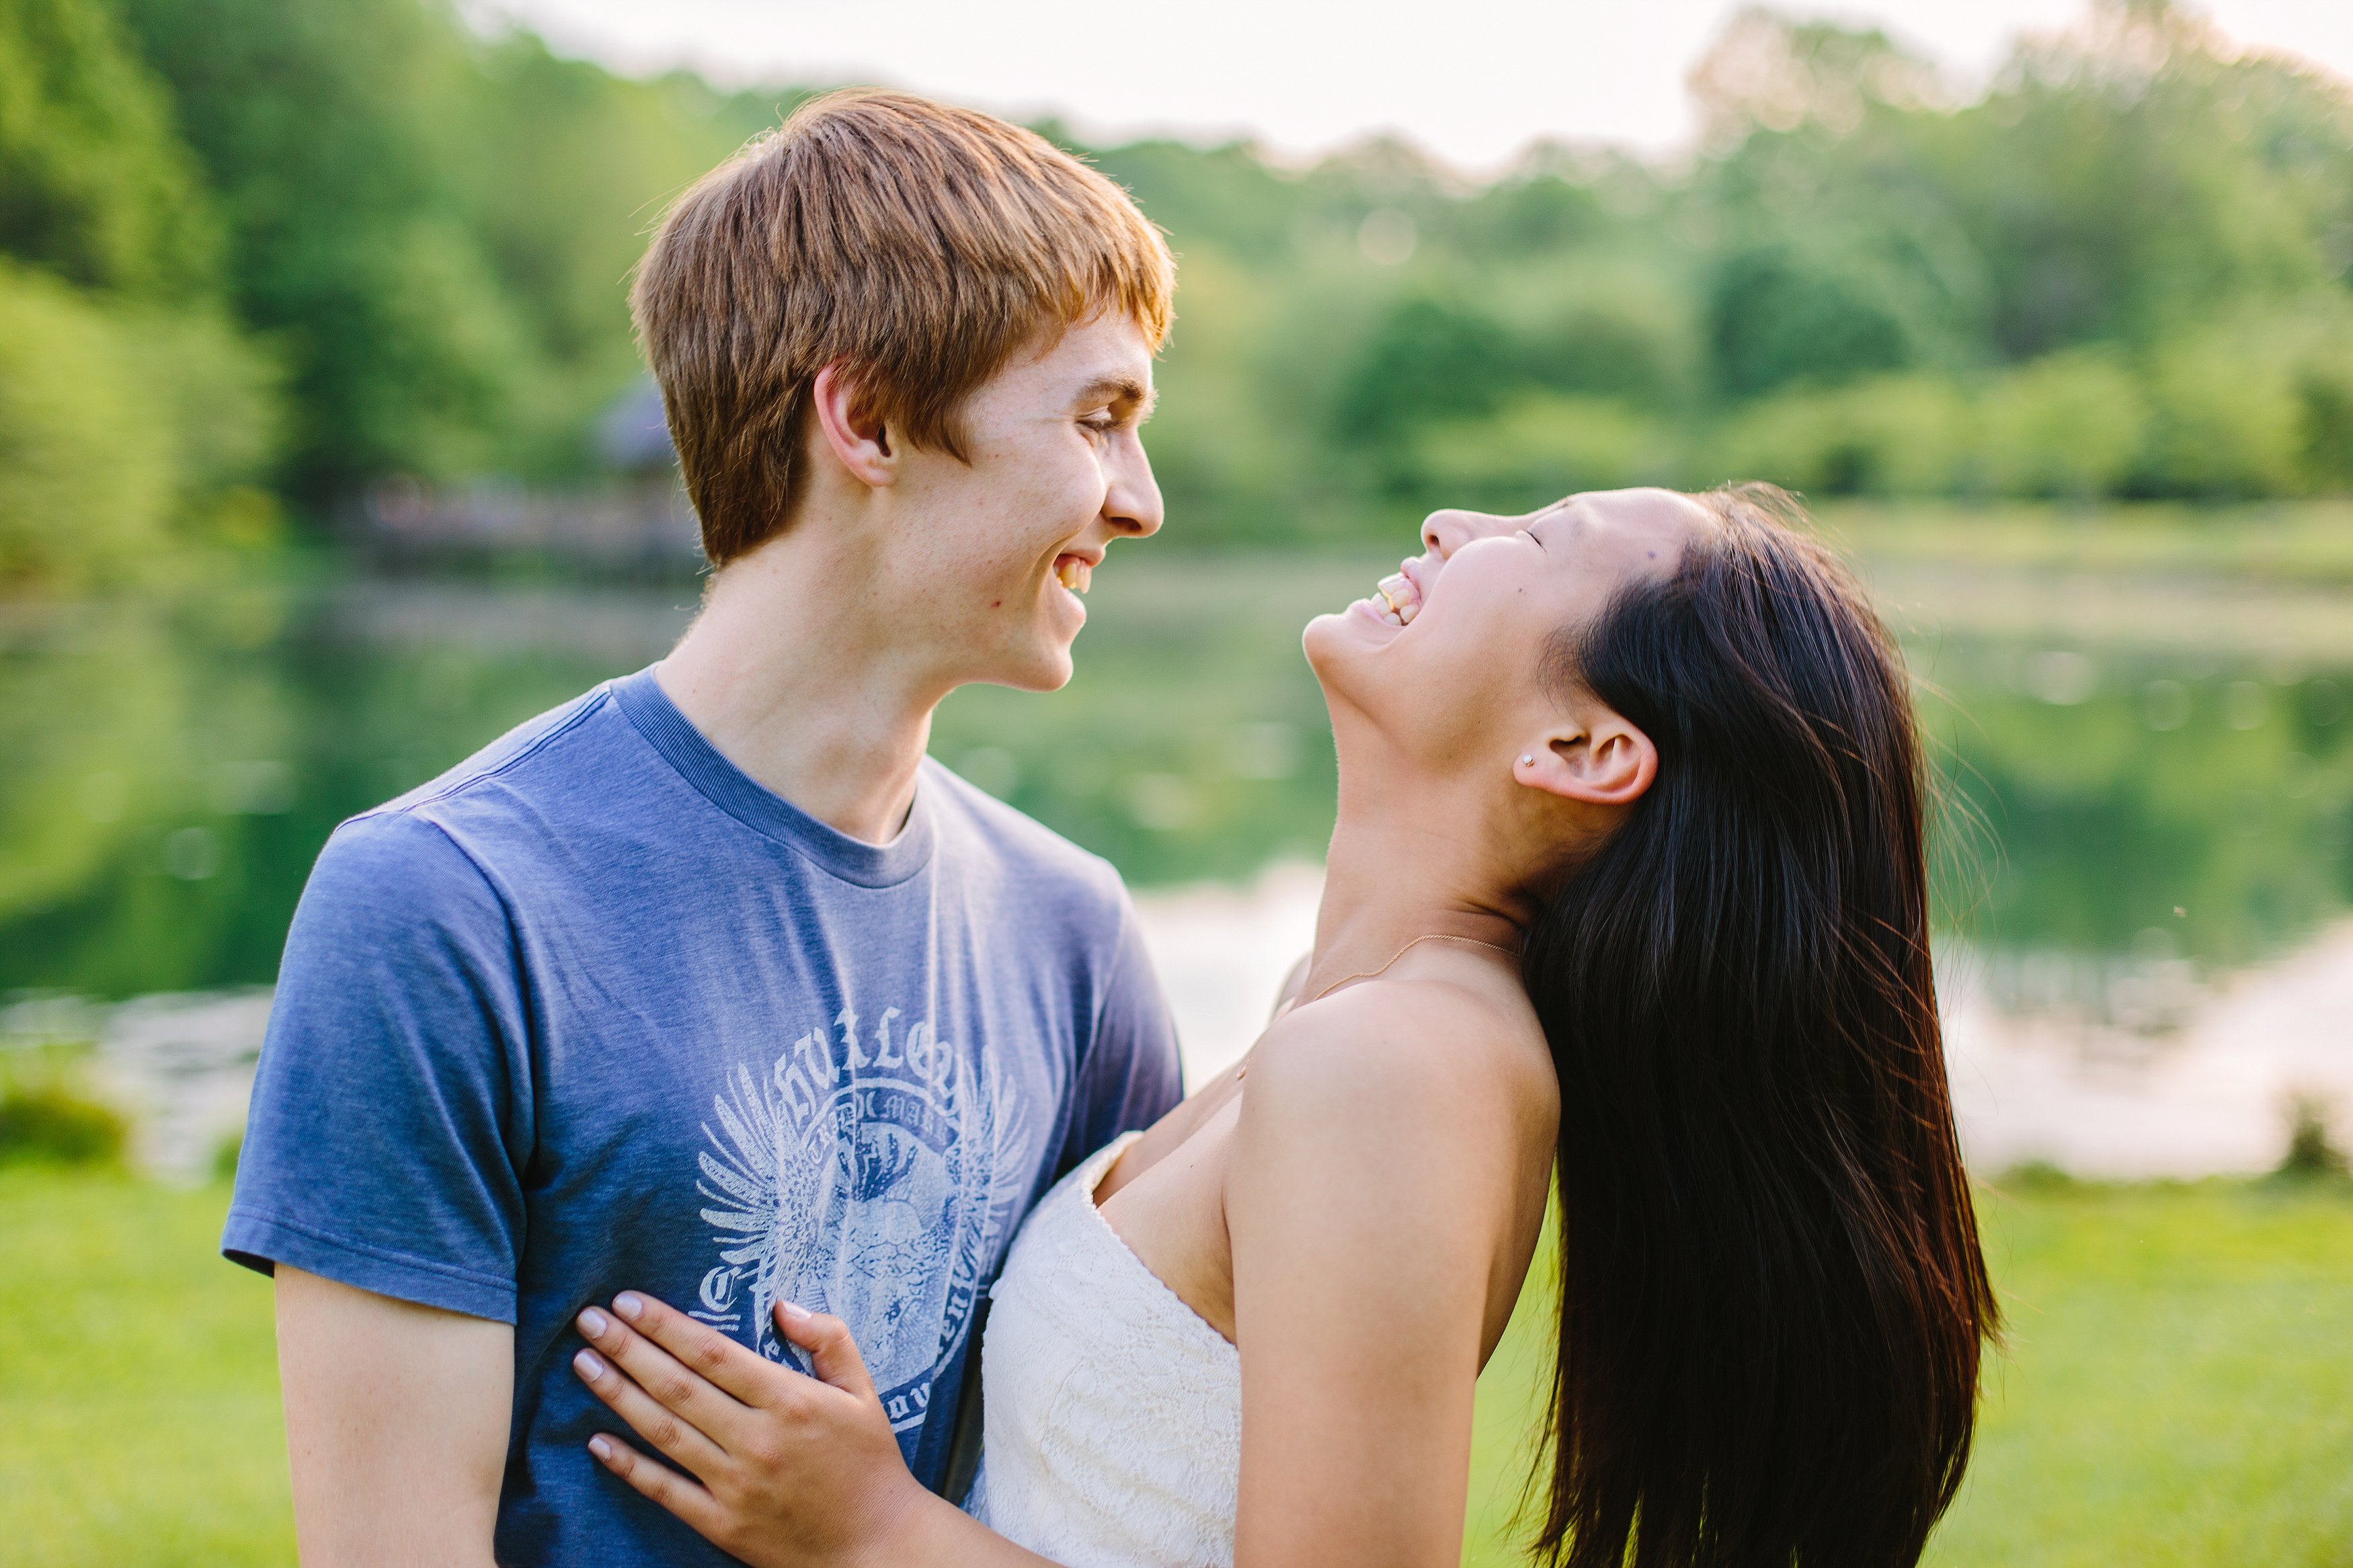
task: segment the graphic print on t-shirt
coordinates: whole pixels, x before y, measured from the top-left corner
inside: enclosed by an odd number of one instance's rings
[[[807,1360],[776,1334],[770,1308],[780,1299],[839,1317],[849,1327],[896,1431],[922,1421],[934,1374],[955,1352],[1008,1233],[1032,1167],[1021,1100],[991,1057],[960,1052],[924,1019],[893,1036],[902,1010],[889,1006],[863,1036],[857,1013],[845,1006],[829,1030],[809,1030],[761,1071],[741,1064],[714,1100],[698,1160],[703,1219],[714,1227],[719,1262],[703,1276],[693,1316],[725,1331],[741,1334],[770,1359]]]

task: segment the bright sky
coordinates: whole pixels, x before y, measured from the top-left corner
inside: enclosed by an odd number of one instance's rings
[[[557,47],[635,73],[686,63],[727,84],[878,81],[1021,116],[1057,111],[1091,137],[1171,132],[1197,141],[1248,133],[1285,154],[1311,155],[1377,131],[1397,132],[1463,168],[1495,167],[1538,136],[1624,143],[1656,153],[1684,143],[1694,127],[1683,79],[1739,0],[1182,0],[1178,5],[1071,5],[1059,0],[472,0],[476,16],[513,17],[545,34]],[[1794,13],[1879,25],[1970,83],[1997,66],[2015,33],[2063,27],[2085,15],[2084,0],[1867,0],[1852,5],[1786,5]],[[2293,50],[2353,79],[2353,0],[2209,0],[2203,10],[2242,46]]]

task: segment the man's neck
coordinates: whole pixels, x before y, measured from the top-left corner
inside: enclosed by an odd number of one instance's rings
[[[797,527],[720,571],[702,613],[676,649],[656,668],[656,680],[682,714],[722,754],[758,783],[832,827],[868,843],[888,843],[907,820],[935,705],[954,686],[923,650],[904,641],[909,623],[883,600],[881,563],[837,531]]]

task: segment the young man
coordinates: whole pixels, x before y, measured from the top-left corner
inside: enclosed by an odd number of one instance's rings
[[[1066,681],[1089,575],[1113,540],[1154,532],[1162,505],[1138,438],[1173,281],[1164,243],[1117,188],[1031,134],[986,117],[895,94],[824,98],[685,194],[653,242],[632,301],[715,572],[702,616],[667,660],[530,722],[431,784],[344,825],[322,853],[290,932],[223,1250],[274,1274],[300,1549],[307,1564],[715,1563],[723,1557],[596,1467],[585,1443],[609,1418],[571,1372],[573,1313],[626,1286],[655,1290],[765,1354],[781,1356],[769,1310],[780,1296],[845,1318],[867,1352],[909,1463],[930,1481],[944,1467],[976,1306],[1019,1218],[1059,1174],[1118,1131],[1151,1123],[1180,1092],[1172,1031],[1116,873],[924,759],[935,704],[972,680],[1047,690]]]

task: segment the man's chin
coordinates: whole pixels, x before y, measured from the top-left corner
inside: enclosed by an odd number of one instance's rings
[[[998,668],[977,679],[985,682],[1033,692],[1053,692],[1068,684],[1075,668],[1070,644],[1059,641],[1028,650],[1022,656],[1003,661]]]

